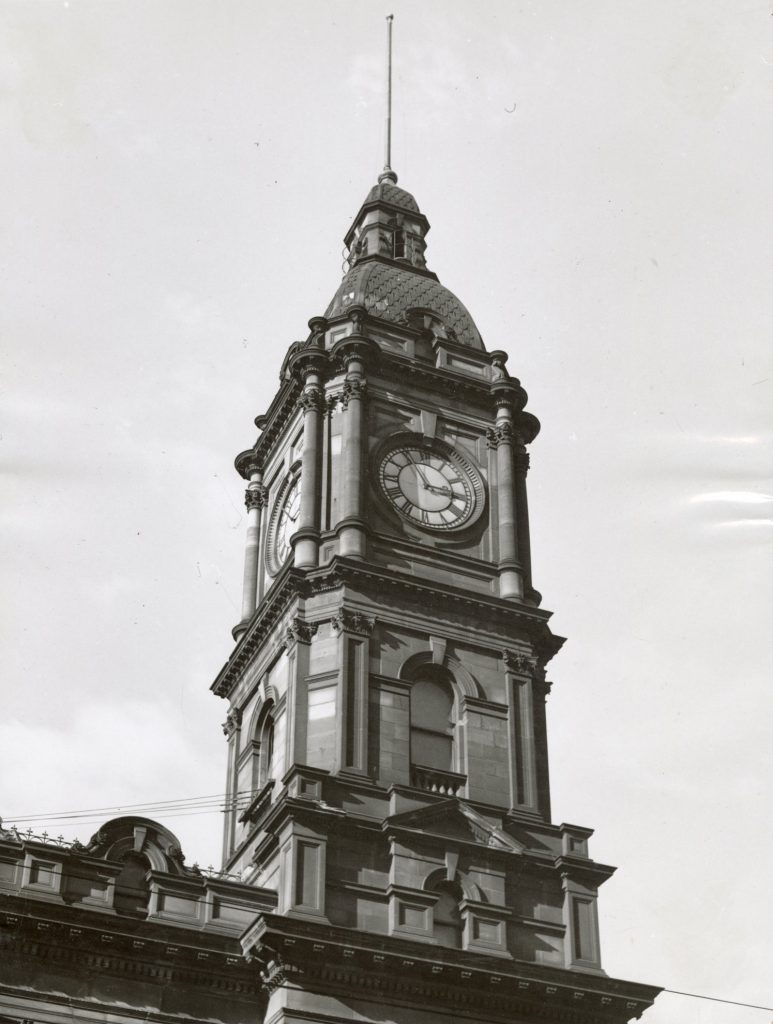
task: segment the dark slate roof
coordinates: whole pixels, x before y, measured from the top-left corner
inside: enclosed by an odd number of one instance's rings
[[[429,309],[436,314],[446,327],[454,332],[459,343],[478,350],[484,350],[483,342],[470,314],[458,298],[436,280],[416,272],[408,265],[366,261],[352,268],[345,276],[325,314],[329,319],[342,313],[350,306],[356,304],[365,306],[373,315],[392,322],[402,322],[407,311],[413,308]]]
[[[411,194],[393,183],[383,182],[372,187],[366,198],[364,205],[381,200],[390,204],[416,213],[420,212],[417,202]]]

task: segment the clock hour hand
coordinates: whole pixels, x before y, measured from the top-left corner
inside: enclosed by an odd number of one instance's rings
[[[443,495],[448,497],[452,497],[452,492],[450,488],[444,487],[439,487],[435,485],[429,484],[427,481],[426,485],[427,489],[433,493]]]

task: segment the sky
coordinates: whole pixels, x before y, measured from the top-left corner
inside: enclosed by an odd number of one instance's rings
[[[225,706],[208,688],[232,647],[230,630],[239,617],[245,514],[233,457],[255,439],[253,421],[275,394],[283,352],[326,307],[341,278],[342,238],[382,166],[385,14],[395,13],[394,167],[430,221],[428,265],[467,304],[489,349],[505,349],[544,428],[534,444],[529,478],[535,583],[567,644],[551,665],[549,728],[554,821],[593,826],[592,856],[620,868],[600,894],[602,961],[610,975],[772,1007],[770,736],[773,597],[772,352],[773,9],[769,2],[583,0],[440,2],[181,0],[1,0],[0,25],[2,422],[0,434],[3,585],[0,742],[0,812],[7,823],[32,816],[41,832],[54,812],[111,808],[47,830],[84,840],[119,807],[223,793]],[[663,994],[645,1024],[766,1024],[772,1015]],[[222,818],[212,811],[157,817],[179,835],[189,862],[219,864]]]

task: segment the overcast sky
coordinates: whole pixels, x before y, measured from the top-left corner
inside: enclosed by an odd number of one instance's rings
[[[283,352],[325,308],[340,280],[343,236],[382,163],[384,16],[394,10],[396,59],[394,166],[430,221],[428,264],[470,309],[489,349],[506,348],[544,429],[532,448],[530,484],[535,582],[568,644],[553,663],[549,718],[554,819],[595,827],[591,855],[620,869],[600,892],[602,960],[611,975],[771,1006],[771,661],[773,500],[771,327],[773,7],[748,0],[543,0],[539,2],[247,2],[243,0],[2,0],[0,43],[2,334],[3,713],[0,722],[0,812],[4,818],[53,812],[222,793],[225,707],[207,688],[231,650],[230,629],[239,617],[245,511],[232,457],[254,441],[253,419],[272,399]],[[663,995],[646,1023],[763,1024],[771,1015]],[[179,835],[189,862],[219,863],[221,818],[210,813],[161,819]],[[60,832],[85,839],[108,813]]]

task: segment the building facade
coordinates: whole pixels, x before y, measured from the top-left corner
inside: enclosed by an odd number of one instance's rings
[[[267,413],[256,420],[260,436],[235,462],[247,485],[248,526],[241,621],[234,629],[235,647],[211,688],[227,702],[228,759],[223,871],[212,876],[184,863],[176,838],[158,823],[135,817],[109,821],[86,846],[60,845],[5,829],[0,836],[0,1016],[45,1024],[74,1019],[179,1021],[446,1024],[460,1020],[621,1022],[640,1017],[659,989],[609,978],[602,969],[596,906],[598,888],[615,870],[589,857],[590,829],[551,821],[546,724],[547,664],[560,647],[532,580],[527,497],[528,447],[540,429],[504,351],[487,351],[469,312],[426,265],[427,218],[388,169],[369,193],[346,236],[348,269],[326,312],[310,321],[307,339],[291,346],[281,369],[279,389]]]

